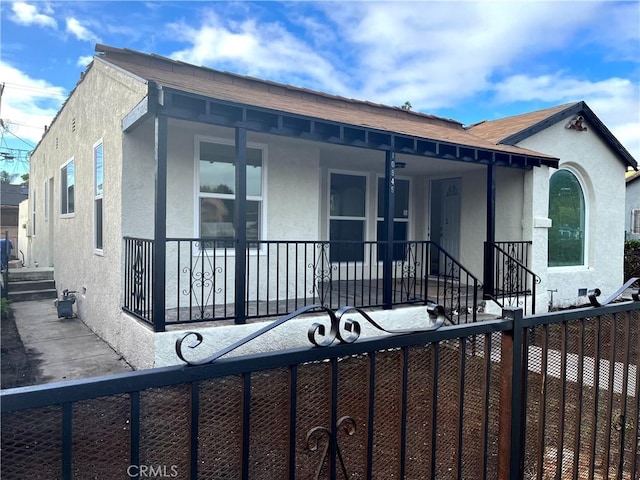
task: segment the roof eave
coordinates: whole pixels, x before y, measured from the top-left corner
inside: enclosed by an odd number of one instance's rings
[[[589,107],[584,101],[580,101],[550,116],[539,122],[520,131],[506,137],[498,142],[500,144],[510,145],[514,146],[523,140],[571,116],[575,115],[582,114],[593,127],[597,134],[603,139],[626,166],[638,171],[638,165],[636,161],[626,149],[615,137],[612,133]]]
[[[381,130],[375,127],[347,123],[226,100],[161,85],[163,104],[157,106],[158,111],[174,118],[233,127],[244,126],[254,131],[282,136],[295,137],[342,145],[378,150],[390,150],[400,153],[466,162],[528,169],[543,165],[557,167],[559,162],[558,158],[525,149],[520,152],[504,150],[499,147],[470,145],[463,143],[413,135],[391,130]],[[133,118],[139,116],[139,110],[137,106],[125,118]],[[133,129],[138,122],[124,122],[123,129]]]

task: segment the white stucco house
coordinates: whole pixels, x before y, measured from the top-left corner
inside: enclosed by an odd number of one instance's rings
[[[627,240],[636,240],[640,239],[640,182],[637,180],[640,179],[640,172],[635,172],[635,173],[626,177],[625,215],[625,232]]]
[[[625,220],[624,205],[625,171],[638,165],[583,101],[466,128],[457,121],[209,69],[129,50],[98,45],[96,55],[32,154],[30,171],[32,224],[27,263],[54,267],[57,288],[77,291],[80,318],[138,368],[172,364],[172,343],[186,330],[197,329],[219,347],[257,327],[261,318],[279,318],[305,305],[320,304],[334,309],[347,304],[363,308],[384,320],[397,312],[422,311],[429,300],[444,306],[451,321],[474,321],[483,306],[518,303],[530,311],[546,311],[550,289],[559,303],[579,302],[580,289],[599,287],[605,295],[621,286]]]

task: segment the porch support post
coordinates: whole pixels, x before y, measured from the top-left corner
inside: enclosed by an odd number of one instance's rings
[[[235,208],[234,219],[236,227],[235,268],[235,323],[240,324],[246,323],[245,302],[246,280],[247,245],[247,230],[246,226],[247,214],[247,183],[246,179],[247,165],[247,131],[246,127],[237,127],[235,131],[235,146],[236,152],[235,175],[236,179],[235,184]]]
[[[166,115],[157,114],[155,118],[155,205],[154,228],[153,269],[152,289],[153,293],[153,315],[154,331],[159,332],[165,331],[165,319],[166,243],[167,178],[167,146],[168,120]]]
[[[387,242],[384,250],[385,254],[383,260],[383,309],[391,309],[393,301],[392,276],[394,228],[395,177],[395,152],[388,150],[385,154],[385,184],[384,209],[384,226],[385,237],[383,240]]]
[[[495,238],[496,190],[495,175],[495,166],[490,163],[487,167],[487,187],[486,185],[487,199],[486,238],[484,256],[484,265],[483,286],[484,298],[487,299],[494,296],[495,290],[494,265],[495,261],[495,252],[494,248]]]

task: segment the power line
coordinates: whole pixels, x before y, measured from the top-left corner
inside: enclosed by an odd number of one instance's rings
[[[24,90],[36,92],[40,92],[52,96],[64,96],[64,89],[61,87],[52,87],[44,88],[27,85],[21,84],[17,84],[9,82],[4,82],[3,85],[20,90]]]
[[[36,146],[20,137],[19,137],[14,133],[9,130],[5,127],[4,126],[4,131],[10,134],[27,145],[32,149]]]

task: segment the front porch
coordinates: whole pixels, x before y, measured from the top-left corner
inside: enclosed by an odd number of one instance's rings
[[[492,274],[494,285],[491,289],[484,288],[480,279],[434,241],[392,241],[390,263],[387,258],[387,242],[307,241],[262,241],[248,242],[242,261],[238,262],[237,239],[167,239],[164,283],[154,276],[153,257],[155,241],[126,237],[125,242],[124,296],[123,310],[152,326],[155,331],[163,331],[169,326],[199,322],[230,321],[241,324],[252,320],[284,316],[308,305],[321,305],[335,310],[346,305],[370,309],[388,309],[410,305],[426,305],[429,301],[443,306],[450,322],[454,324],[476,322],[487,301],[494,301],[500,305],[519,305],[534,313],[536,276],[525,267],[528,260],[530,242],[502,242],[486,250],[493,258]]]
[[[469,134],[458,122],[378,107],[350,115],[361,107],[339,101],[326,112],[317,112],[313,101],[302,111],[288,111],[282,103],[251,105],[243,98],[222,100],[205,92],[188,92],[150,84],[148,96],[123,120],[125,188],[133,194],[123,198],[123,310],[162,332],[170,325],[223,320],[241,324],[253,319],[282,316],[308,305],[321,305],[334,309],[345,305],[389,310],[402,305],[423,305],[431,301],[443,306],[451,323],[475,322],[482,300],[494,300],[500,305],[523,304],[527,313],[534,312],[535,282],[528,255],[518,253],[510,245],[531,245],[533,218],[529,200],[537,177],[528,173],[535,168],[557,167],[557,159],[520,148],[490,143]],[[280,101],[289,97],[281,91],[272,98]],[[154,171],[154,182],[139,182]],[[497,236],[518,241],[497,243]]]

